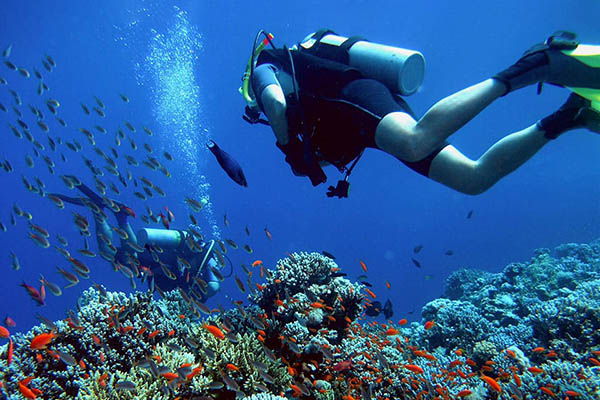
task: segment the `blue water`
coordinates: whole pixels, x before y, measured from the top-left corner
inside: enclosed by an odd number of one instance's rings
[[[254,246],[252,257],[239,250],[228,253],[241,276],[240,264],[260,259],[270,267],[288,251],[330,251],[350,278],[362,273],[358,259],[363,259],[379,299],[392,299],[397,317],[418,318],[421,305],[441,295],[445,276],[461,266],[497,271],[510,262],[528,259],[536,247],[550,247],[567,242],[588,242],[600,236],[598,136],[582,131],[571,132],[545,147],[531,161],[481,196],[472,197],[456,193],[411,171],[387,154],[367,150],[351,177],[352,189],[349,200],[326,199],[324,186],[313,188],[307,179],[293,177],[268,127],[247,125],[241,118],[244,102],[237,92],[256,31],[261,27],[274,33],[277,45],[295,43],[312,31],[326,26],[346,35],[361,35],[373,41],[419,50],[427,57],[427,73],[421,91],[407,100],[419,115],[442,97],[485,79],[514,62],[525,49],[559,29],[575,30],[583,42],[600,43],[597,21],[600,3],[590,0],[568,3],[556,0],[540,2],[507,1],[478,3],[469,1],[440,2],[348,1],[341,5],[312,1],[294,3],[189,1],[163,2],[110,0],[95,4],[72,1],[44,5],[6,0],[0,7],[0,49],[12,44],[11,61],[32,71],[37,67],[51,90],[39,98],[36,77],[26,79],[0,64],[0,73],[25,103],[20,108],[35,137],[47,147],[46,135],[37,126],[26,104],[34,104],[46,114],[52,138],[78,139],[85,147],[78,155],[62,145],[57,152],[42,151],[58,164],[52,176],[41,158],[35,158],[35,168],[27,168],[24,155],[33,153],[31,143],[13,136],[7,124],[17,124],[14,112],[0,113],[1,141],[0,160],[8,159],[15,169],[11,174],[0,171],[0,219],[9,229],[0,233],[2,267],[0,318],[9,315],[17,322],[17,330],[26,331],[36,322],[36,311],[51,319],[64,318],[66,309],[75,307],[78,295],[94,281],[114,290],[130,290],[128,281],[100,258],[86,260],[92,271],[91,277],[58,297],[47,294],[47,306],[38,308],[18,285],[22,281],[36,285],[41,272],[49,280],[65,285],[55,266],[67,267],[65,259],[52,248],[40,249],[29,239],[26,221],[18,217],[16,227],[9,224],[13,203],[34,214],[33,222],[49,229],[53,246],[59,233],[67,238],[73,254],[83,243],[72,221],[72,210],[92,218],[88,211],[68,205],[63,211],[23,187],[21,176],[41,178],[48,191],[73,195],[59,179],[59,174],[74,174],[93,187],[92,176],[82,163],[82,154],[103,166],[78,128],[103,125],[109,134],[94,133],[100,147],[114,146],[115,131],[126,119],[136,125],[137,152],[124,140],[119,148],[119,165],[125,169],[124,153],[144,158],[143,142],[147,142],[173,175],[170,179],[145,167],[130,167],[135,176],[146,176],[168,193],[166,198],[155,197],[147,202],[156,212],[167,205],[176,215],[174,226],[185,228],[189,222],[184,197],[204,198],[207,203],[199,221],[206,236],[228,238]],[[546,87],[541,97],[530,87],[499,100],[449,140],[470,157],[477,157],[502,136],[525,127],[556,109],[568,95],[564,89]],[[227,177],[204,146],[212,138],[242,164],[249,183],[248,189],[238,186]],[[230,300],[243,298],[230,278],[210,304],[228,306]],[[41,100],[52,97],[62,102],[58,113],[69,125],[61,129]],[[132,195],[132,185],[116,198],[132,207],[140,215],[144,213],[145,203]],[[106,118],[82,113],[79,103],[94,106],[94,95],[106,104]],[[40,61],[48,53],[58,62],[52,74],[44,70]],[[410,260],[414,245],[424,245],[417,257],[423,268],[417,269]],[[8,89],[0,86],[0,103],[14,105]],[[22,268],[15,272],[10,266],[10,250],[18,255]],[[329,169],[329,185],[341,178],[337,171]],[[167,149],[176,159],[170,163],[160,156]],[[149,126],[155,134],[148,138],[140,127]],[[128,105],[119,99],[120,92],[132,99]],[[266,225],[273,235],[272,241],[262,232]],[[134,223],[136,229],[144,225],[138,216]],[[244,231],[246,224],[252,233],[247,239]],[[59,161],[63,151],[69,162]],[[223,225],[224,213],[231,225]],[[465,219],[471,209],[474,217]]]

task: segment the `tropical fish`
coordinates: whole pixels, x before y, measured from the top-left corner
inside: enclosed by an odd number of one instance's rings
[[[466,219],[470,219],[472,217],[473,213],[474,210],[470,210],[467,215]]]
[[[390,319],[393,315],[393,307],[391,302],[388,298],[385,303],[382,312],[383,310],[383,312],[385,319]]]
[[[366,271],[367,273],[367,267],[365,263],[361,260],[359,260],[361,267],[365,273]]]
[[[7,47],[7,48],[3,50],[2,55],[3,57],[8,58],[10,57],[12,49],[12,44]]]
[[[267,226],[265,226],[264,231],[266,235],[269,240],[272,240],[272,235]]]
[[[46,280],[43,275],[40,275],[40,282],[49,289],[52,294],[56,296],[61,296],[62,292],[61,288],[57,285],[53,283]]]
[[[124,101],[125,103],[129,103],[130,99],[125,95],[123,94],[119,94],[119,95],[123,102]]]
[[[414,253],[416,254],[420,252],[422,250],[423,246],[424,245],[420,244],[416,246],[415,246],[413,250]]]
[[[330,259],[335,260],[336,257],[332,254],[331,253],[324,250],[321,253],[326,257]]]
[[[57,267],[57,269],[66,280],[70,282],[65,288],[69,288],[79,283],[79,278],[74,274],[59,267]]]
[[[25,282],[22,282],[21,287],[25,288],[25,289],[30,297],[39,305],[37,306],[42,306],[46,304],[42,295],[38,290],[31,286],[26,284]]]
[[[450,256],[454,254],[453,250],[447,250],[444,254],[448,256]]]
[[[9,69],[16,71],[17,69],[18,71],[18,69],[15,64],[14,64],[11,62],[7,60],[6,59],[5,64]]]
[[[214,154],[218,162],[221,167],[227,174],[230,178],[243,187],[247,187],[247,182],[245,176],[241,167],[237,161],[231,156],[226,152],[219,147],[212,139],[211,143],[207,144],[208,149]]]
[[[15,327],[16,325],[15,321],[10,317],[8,316],[6,316],[4,322],[6,326],[11,327]]]
[[[411,258],[411,259],[413,263],[417,268],[421,268],[421,263],[417,260],[413,258]]]
[[[18,271],[20,268],[20,264],[18,258],[15,253],[14,254],[11,250],[10,254],[12,261],[12,268],[16,271]]]
[[[29,232],[29,237],[39,246],[43,248],[48,248],[50,245],[49,241],[44,237],[40,235],[35,234],[31,232]]]
[[[225,334],[217,327],[213,325],[207,324],[206,323],[202,325],[207,331],[217,338],[222,340],[223,339],[225,338]]]

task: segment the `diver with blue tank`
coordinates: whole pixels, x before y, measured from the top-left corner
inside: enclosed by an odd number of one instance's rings
[[[561,31],[529,49],[515,64],[484,81],[464,89],[437,102],[419,119],[402,97],[416,93],[423,80],[425,64],[422,53],[369,42],[359,37],[345,38],[327,29],[312,34],[293,47],[275,48],[270,34],[260,31],[257,35],[240,91],[247,103],[244,119],[253,124],[260,123],[271,126],[276,138],[276,145],[285,155],[285,159],[296,176],[308,176],[314,187],[328,180],[321,167],[330,163],[346,175],[335,187],[330,185],[326,196],[343,198],[348,196],[350,174],[366,148],[374,148],[390,154],[415,171],[459,192],[475,195],[485,192],[503,177],[517,169],[548,143],[569,130],[584,128],[600,134],[600,46],[581,45],[573,33]],[[558,110],[525,129],[509,134],[494,144],[477,160],[469,159],[446,140],[498,98],[523,87],[538,84],[538,94],[543,83],[566,87],[573,92]]]
[[[99,256],[110,262],[115,270],[120,270],[131,279],[132,284],[135,288],[134,276],[141,276],[142,280],[147,279],[150,289],[161,292],[180,288],[200,302],[204,302],[218,292],[222,278],[219,273],[218,256],[214,240],[204,241],[197,228],[191,225],[188,230],[141,228],[136,235],[127,217],[136,216],[132,209],[121,203],[99,196],[85,184],[81,183],[75,186],[85,197],[73,197],[57,194],[53,195],[69,203],[88,207],[94,213],[95,229]],[[117,221],[117,227],[111,227],[108,222],[108,218],[104,211],[105,207],[111,209]],[[120,241],[119,248],[113,244],[113,231],[118,234]]]

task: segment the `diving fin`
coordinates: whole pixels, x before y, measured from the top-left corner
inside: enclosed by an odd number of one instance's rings
[[[539,82],[538,94],[541,90],[541,84],[547,83],[571,89],[588,89],[576,93],[595,102],[600,101],[600,46],[590,45],[583,45],[578,42],[575,35],[571,32],[559,31],[552,35],[544,42],[532,47],[512,66],[492,77],[502,82],[506,87],[506,94],[512,91]]]
[[[574,58],[580,62],[592,68],[596,68],[600,69],[600,45],[587,45],[579,44],[575,49],[562,51],[564,54]],[[567,88],[580,96],[585,98],[591,101],[591,108],[600,111],[600,88],[572,87],[567,86]]]

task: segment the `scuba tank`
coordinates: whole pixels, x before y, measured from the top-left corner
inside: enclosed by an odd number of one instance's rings
[[[312,54],[320,57],[343,63],[360,71],[364,77],[377,80],[384,84],[393,93],[398,93],[407,96],[415,93],[423,82],[425,69],[425,60],[422,54],[417,51],[374,43],[357,37],[346,38],[327,30],[311,34],[300,43],[300,47]]]
[[[141,246],[145,246],[146,244],[157,245],[163,248],[178,248],[184,244],[188,233],[184,231],[148,228],[141,228],[137,234],[138,244]]]

